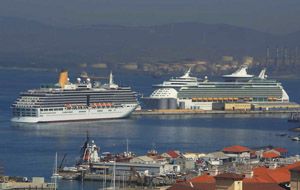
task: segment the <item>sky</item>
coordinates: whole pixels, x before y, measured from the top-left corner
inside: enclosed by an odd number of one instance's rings
[[[156,25],[181,22],[197,22],[213,24],[219,23],[245,27],[269,33],[284,34],[300,31],[300,0],[0,0],[0,17],[15,17],[38,21],[47,24],[63,26],[94,25],[100,24],[123,25],[132,25],[136,26],[145,25]]]

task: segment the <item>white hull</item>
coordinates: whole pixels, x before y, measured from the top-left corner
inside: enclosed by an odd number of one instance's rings
[[[32,123],[58,122],[65,121],[72,121],[91,120],[108,119],[112,119],[123,118],[128,116],[135,110],[138,105],[136,104],[128,104],[123,107],[113,108],[114,107],[108,108],[103,108],[91,109],[93,108],[85,109],[69,110],[65,109],[62,111],[44,112],[44,113],[39,111],[39,116],[37,117],[28,117],[30,116],[22,117],[14,117],[10,120],[13,122]]]

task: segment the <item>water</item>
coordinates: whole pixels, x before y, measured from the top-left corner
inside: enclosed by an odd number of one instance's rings
[[[253,147],[272,145],[288,148],[290,154],[300,154],[300,144],[292,141],[286,137],[277,137],[277,133],[287,133],[292,136],[296,134],[287,130],[300,124],[286,122],[287,115],[209,115],[187,116],[137,116],[126,119],[116,120],[108,120],[88,122],[55,123],[47,124],[14,124],[10,122],[10,105],[17,97],[20,91],[37,87],[42,83],[50,83],[56,81],[57,73],[52,72],[8,71],[0,71],[0,151],[0,161],[4,168],[6,175],[31,176],[46,176],[49,180],[54,164],[55,152],[59,153],[59,161],[66,152],[67,156],[67,163],[72,165],[79,154],[80,147],[84,140],[87,131],[100,147],[101,151],[120,152],[126,150],[126,139],[129,139],[129,149],[138,154],[144,154],[154,146],[160,152],[175,149],[183,151],[209,152],[219,150],[225,146],[238,144]],[[156,79],[142,75],[129,75],[121,74],[115,77],[118,83],[130,85],[137,91],[148,95],[151,91],[151,84],[158,83],[164,79]],[[59,189],[96,189],[102,187],[101,182],[86,182],[82,184],[76,181],[62,181]],[[299,80],[282,80],[285,88],[293,101],[300,102],[300,89],[298,88]]]

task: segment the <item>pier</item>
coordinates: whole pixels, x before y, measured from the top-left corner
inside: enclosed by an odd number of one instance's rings
[[[192,115],[211,114],[287,114],[296,113],[300,111],[298,110],[233,110],[201,110],[183,109],[166,109],[162,110],[141,110],[133,112],[132,116],[151,115]]]

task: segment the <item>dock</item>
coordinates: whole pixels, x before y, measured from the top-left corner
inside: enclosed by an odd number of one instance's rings
[[[133,116],[150,115],[187,115],[216,114],[287,114],[296,113],[300,111],[298,110],[234,110],[236,111],[230,110],[201,110],[183,109],[166,109],[162,110],[139,110],[132,113]]]

